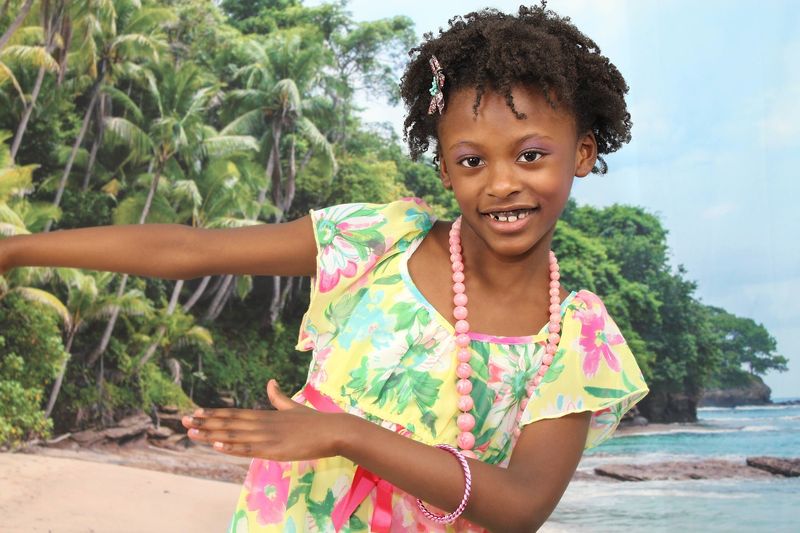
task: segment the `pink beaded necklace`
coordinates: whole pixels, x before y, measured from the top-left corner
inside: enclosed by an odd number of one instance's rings
[[[470,380],[472,369],[469,363],[471,356],[469,348],[470,342],[469,332],[470,326],[466,319],[468,314],[466,306],[468,301],[464,283],[465,278],[460,235],[462,218],[458,217],[453,223],[449,233],[449,244],[454,296],[453,300],[454,306],[453,315],[457,321],[455,325],[458,364],[456,369],[457,381],[456,388],[459,395],[458,407],[461,412],[457,419],[457,425],[460,431],[456,442],[466,457],[476,458],[474,451],[475,437],[471,430],[475,427],[475,418],[470,412],[475,405],[471,396],[472,384]],[[555,254],[550,250],[549,257],[550,281],[550,317],[546,350],[537,373],[527,388],[527,396],[522,401],[516,417],[514,432],[515,437],[519,436],[519,420],[534,390],[540,383],[553,360],[560,337],[560,322],[561,318],[559,268]]]

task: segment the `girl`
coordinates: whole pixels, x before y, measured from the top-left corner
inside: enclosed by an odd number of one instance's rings
[[[623,414],[648,392],[634,358],[599,298],[586,290],[569,292],[560,285],[558,263],[550,248],[556,223],[567,201],[574,178],[607,170],[600,154],[613,152],[630,139],[630,120],[623,97],[628,90],[621,75],[591,40],[544,6],[520,9],[513,17],[489,9],[451,20],[449,28],[416,48],[400,87],[409,112],[405,127],[412,157],[418,157],[433,141],[443,186],[452,190],[463,214],[455,222],[437,221],[423,201],[408,198],[386,205],[353,204],[328,207],[290,223],[229,230],[203,230],[161,225],[82,229],[0,241],[0,268],[21,265],[64,265],[178,279],[221,273],[313,276],[311,301],[300,331],[298,348],[315,352],[305,387],[289,399],[272,379],[266,391],[276,410],[204,409],[183,420],[194,441],[211,443],[220,452],[253,458],[229,531],[533,531],[545,522],[564,492],[584,450],[609,438]]]

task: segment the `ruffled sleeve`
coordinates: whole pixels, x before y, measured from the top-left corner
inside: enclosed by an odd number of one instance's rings
[[[428,232],[435,218],[430,208],[419,198],[405,198],[388,204],[355,203],[338,205],[310,212],[317,248],[317,271],[311,282],[310,304],[302,322],[296,349],[304,351],[311,350],[327,340],[340,324],[347,320],[352,309],[348,302],[356,304],[356,293],[367,283],[369,276],[378,273],[383,261],[405,250],[412,241]]]
[[[611,437],[623,415],[649,392],[639,367],[625,340],[600,299],[590,291],[579,291],[565,313],[559,346],[550,368],[528,404],[520,420],[521,426],[544,419],[560,417],[572,413],[588,411],[592,413],[585,449],[594,447]]]

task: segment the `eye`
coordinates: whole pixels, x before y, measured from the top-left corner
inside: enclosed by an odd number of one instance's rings
[[[457,162],[462,166],[469,168],[476,168],[481,166],[482,162],[481,158],[476,156],[469,156]]]
[[[518,161],[523,162],[531,163],[536,161],[540,159],[544,154],[540,152],[533,150],[528,150],[523,152],[518,159]]]

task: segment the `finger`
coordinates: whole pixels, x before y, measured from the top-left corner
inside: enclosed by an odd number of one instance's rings
[[[254,444],[248,443],[230,443],[216,442],[212,445],[214,450],[230,455],[245,457],[255,457],[260,448]]]
[[[246,420],[259,420],[270,413],[266,410],[243,409],[227,408],[207,408],[203,409],[197,409],[192,416],[193,419],[226,418],[232,418]]]
[[[293,409],[299,406],[299,404],[288,397],[281,391],[277,381],[273,379],[267,383],[267,394],[271,403],[276,409],[280,410]]]
[[[251,431],[247,430],[219,430],[209,431],[192,428],[187,434],[192,441],[213,443],[218,441],[225,443],[253,443],[264,442],[267,436],[264,430]]]
[[[223,418],[217,417],[204,418],[200,417],[192,417],[186,416],[182,418],[181,422],[187,429],[200,428],[207,430],[217,430],[221,429],[230,430],[252,430],[256,429],[262,425],[264,421],[263,419],[254,420],[254,419],[246,419],[227,417]]]

